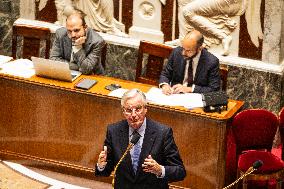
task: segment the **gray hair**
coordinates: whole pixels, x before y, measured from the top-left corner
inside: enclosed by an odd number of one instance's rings
[[[147,102],[146,97],[144,93],[138,89],[131,89],[127,91],[123,94],[123,95],[121,99],[121,106],[124,106],[125,102],[130,99],[133,98],[138,95],[138,97],[139,95],[142,101],[144,106],[148,105],[147,104]]]

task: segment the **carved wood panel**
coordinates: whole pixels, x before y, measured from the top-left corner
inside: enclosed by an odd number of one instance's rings
[[[161,29],[164,34],[164,41],[171,41],[172,39],[172,33],[173,19],[172,21],[173,15],[173,5],[175,2],[175,0],[167,0],[165,6],[162,5],[162,17],[161,21],[162,21],[161,25],[162,27]]]

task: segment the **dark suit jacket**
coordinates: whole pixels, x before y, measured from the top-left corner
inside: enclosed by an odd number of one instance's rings
[[[105,43],[101,36],[92,29],[88,28],[86,33],[87,37],[86,41],[81,50],[74,54],[73,58],[75,63],[70,63],[72,47],[72,40],[68,37],[66,28],[59,28],[56,32],[56,36],[51,50],[50,59],[61,61],[68,62],[70,66],[70,69],[74,70],[78,70],[84,74],[93,74],[91,73],[99,74],[103,74],[104,70],[101,64],[101,51]]]
[[[220,80],[219,65],[219,61],[217,57],[210,53],[206,49],[202,49],[199,61],[196,70],[195,77],[193,83],[195,86],[193,93],[204,93],[209,92],[216,91],[220,90]],[[185,65],[186,63],[182,54],[182,47],[178,47],[173,50],[170,56],[167,64],[161,73],[159,83],[167,83],[172,86],[176,84],[182,84],[184,77]]]
[[[174,141],[172,129],[146,118],[146,128],[142,147],[136,175],[134,173],[132,166],[130,153],[128,153],[126,157],[119,166],[116,173],[115,189],[168,189],[168,182],[183,180],[186,175],[186,172],[182,161],[179,154],[178,149]],[[96,176],[109,176],[114,169],[114,167],[122,156],[129,143],[129,127],[127,121],[123,120],[108,127],[105,143],[108,149],[107,164],[104,170],[101,172],[96,168]],[[144,172],[142,169],[142,164],[144,160],[149,154],[161,165],[165,166],[165,178],[158,178],[153,174]]]

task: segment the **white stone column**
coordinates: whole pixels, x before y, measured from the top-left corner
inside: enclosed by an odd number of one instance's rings
[[[134,0],[133,3],[133,25],[129,30],[129,36],[135,38],[143,40],[147,40],[157,42],[163,43],[164,41],[164,35],[161,31],[161,4],[159,0]]]
[[[20,0],[20,18],[24,18],[34,20],[35,18],[35,0]]]
[[[281,37],[280,42],[281,40],[280,55],[280,63],[282,62],[283,64],[284,60],[284,3],[282,0],[282,20],[281,33]]]
[[[284,8],[283,9],[284,4],[283,0],[265,0],[265,6],[264,27],[264,36],[262,54],[262,61],[274,64],[280,64],[281,62],[281,54],[283,57],[284,45],[280,42],[284,40],[284,36],[283,32],[284,32],[283,14]],[[282,50],[281,48],[282,45]]]

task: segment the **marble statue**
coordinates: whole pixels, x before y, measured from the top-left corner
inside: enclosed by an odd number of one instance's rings
[[[76,8],[81,10],[87,15],[86,20],[87,25],[95,30],[107,33],[126,37],[128,35],[121,31],[125,30],[124,29],[124,25],[116,20],[113,15],[113,0],[55,0],[55,2],[57,10],[58,23],[64,25],[66,20],[66,17]]]
[[[54,23],[65,26],[66,24],[66,19],[74,10],[74,9],[73,5],[72,0],[55,0],[55,3],[57,11],[57,21]]]
[[[36,2],[39,3],[38,11],[41,11],[46,5],[48,0],[20,0],[20,18],[22,18],[34,20],[35,18],[35,4]]]
[[[232,39],[231,35],[232,31],[237,27],[237,23],[231,18],[233,17],[243,15],[246,11],[246,20],[248,24],[248,30],[253,43],[257,46],[259,46],[258,41],[259,38],[262,39],[263,35],[262,31],[260,27],[260,8],[261,0],[194,0],[178,0],[179,32],[179,39],[182,39],[185,35],[187,33],[192,30],[193,27],[203,33],[205,40],[205,44],[208,48],[212,44],[218,44],[222,43],[223,49],[223,55],[229,55],[229,49]],[[167,44],[174,44],[180,40],[175,40]]]

